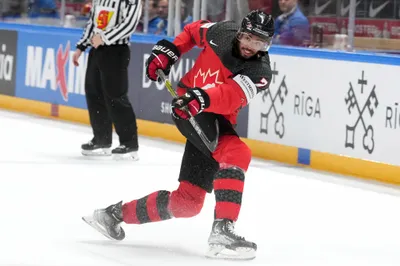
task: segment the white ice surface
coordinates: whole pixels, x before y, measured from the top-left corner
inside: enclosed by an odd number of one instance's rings
[[[140,162],[119,162],[108,159],[91,159],[80,155],[80,145],[91,138],[90,127],[4,111],[0,111],[0,138],[2,142],[0,157],[0,265],[55,266],[91,265],[95,266],[190,265],[248,265],[291,266],[400,265],[400,193],[398,188],[383,186],[347,178],[261,160],[254,160],[247,174],[241,214],[237,226],[237,231],[258,244],[258,257],[254,260],[245,262],[215,261],[203,258],[213,217],[214,195],[208,195],[202,214],[190,219],[177,219],[153,224],[124,226],[128,237],[122,242],[109,241],[81,220],[81,216],[90,213],[94,208],[105,207],[120,200],[129,201],[161,189],[173,190],[176,186],[183,146],[156,139],[140,138]]]

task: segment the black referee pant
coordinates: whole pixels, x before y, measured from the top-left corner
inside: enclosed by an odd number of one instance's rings
[[[87,105],[94,136],[93,142],[96,144],[112,144],[112,124],[114,124],[116,132],[119,137],[120,144],[130,147],[138,148],[138,141],[136,117],[132,106],[128,98],[128,68],[130,60],[130,49],[128,45],[120,45],[106,46],[104,45],[97,48],[91,48],[88,59],[86,76],[85,81],[85,89]]]

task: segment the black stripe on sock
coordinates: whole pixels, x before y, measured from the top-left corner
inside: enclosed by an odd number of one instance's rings
[[[215,176],[215,179],[231,179],[243,181],[245,180],[245,176],[242,170],[235,168],[226,168],[228,169],[223,169],[218,171]]]
[[[151,222],[147,212],[147,200],[148,196],[145,196],[137,201],[136,212],[137,217],[140,223],[142,224]]]
[[[159,191],[156,200],[156,204],[159,216],[160,216],[161,220],[165,220],[170,219],[172,218],[168,211],[169,196],[169,192],[167,191]]]
[[[215,190],[214,192],[215,194],[216,202],[229,202],[233,203],[238,204],[240,205],[242,201],[242,193],[234,190]]]

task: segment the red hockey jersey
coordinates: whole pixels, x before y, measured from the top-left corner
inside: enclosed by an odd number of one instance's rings
[[[230,121],[232,125],[236,124],[237,116],[241,108],[245,107],[259,92],[268,89],[272,75],[270,65],[269,55],[257,58],[247,60],[237,56],[233,51],[233,42],[239,29],[239,25],[230,21],[212,23],[203,20],[195,22],[185,26],[183,31],[175,38],[174,43],[182,54],[187,52],[195,46],[202,48],[202,49],[192,69],[179,81],[177,93],[182,96],[187,88],[199,87],[205,90],[210,98],[210,106],[203,112],[210,112],[224,115],[224,117]]]

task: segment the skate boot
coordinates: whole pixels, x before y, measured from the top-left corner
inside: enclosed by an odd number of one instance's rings
[[[246,241],[244,237],[237,235],[234,230],[234,222],[230,220],[226,219],[218,219],[213,222],[212,231],[208,239],[209,249],[206,255],[207,258],[222,259],[247,260],[254,259],[256,255],[257,245],[252,242]]]
[[[92,215],[82,217],[83,220],[98,231],[108,238],[112,240],[123,240],[125,237],[125,233],[123,229],[119,224],[123,221],[122,216],[122,200],[119,203],[111,205],[104,209],[98,209],[94,211]]]
[[[92,140],[87,143],[82,145],[81,147],[82,151],[82,155],[89,156],[110,156],[111,154],[111,144],[98,144],[93,141],[95,140]]]
[[[121,145],[111,151],[114,159],[116,160],[120,160],[129,159],[136,161],[139,159],[138,152],[138,147],[136,146],[125,145]]]

